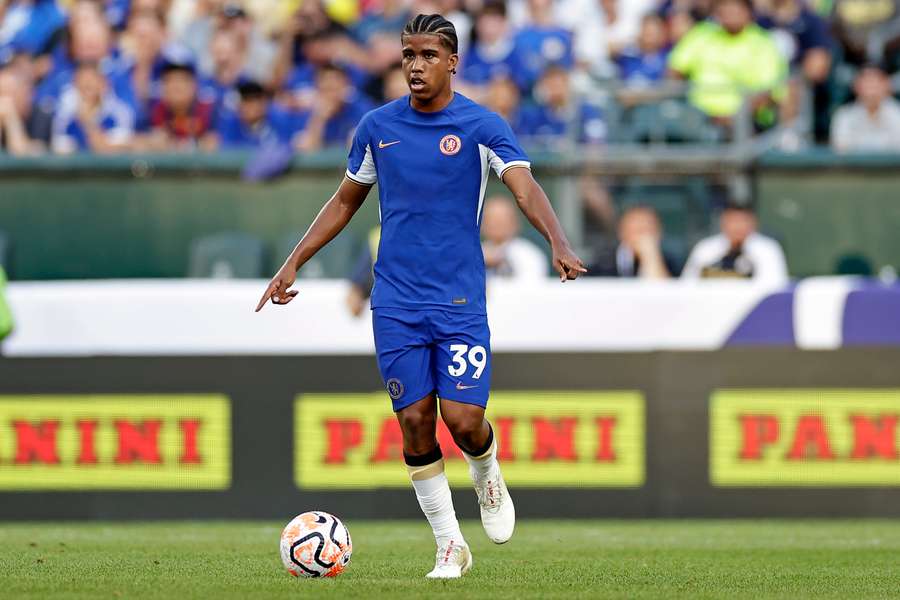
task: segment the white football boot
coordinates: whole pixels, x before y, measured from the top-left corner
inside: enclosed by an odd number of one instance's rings
[[[480,509],[482,524],[487,535],[494,543],[501,544],[507,542],[513,534],[515,525],[515,509],[504,480],[498,466],[488,476],[483,478],[473,477],[476,492]]]
[[[472,568],[473,560],[472,555],[468,545],[451,540],[447,544],[439,547],[436,554],[436,561],[434,569],[426,575],[426,578],[433,579],[452,579],[459,578]]]

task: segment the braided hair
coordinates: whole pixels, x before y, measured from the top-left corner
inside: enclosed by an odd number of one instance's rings
[[[405,36],[419,34],[431,34],[439,36],[442,43],[454,54],[458,54],[458,38],[454,25],[449,21],[440,15],[436,14],[418,14],[406,24],[401,35],[401,39]]]

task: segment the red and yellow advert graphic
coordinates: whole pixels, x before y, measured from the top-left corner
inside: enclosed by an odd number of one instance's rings
[[[643,395],[635,391],[586,392],[499,392],[492,394],[486,415],[493,425],[504,476],[511,485],[537,487],[604,487],[633,488],[643,485],[645,472],[644,445],[645,424]],[[310,394],[299,396],[295,402],[295,481],[301,489],[352,489],[409,486],[408,476],[402,460],[402,434],[388,398],[383,392],[368,394]],[[443,423],[439,422],[437,436],[444,455],[448,477],[453,485],[471,485],[466,463]]]
[[[174,394],[116,395],[44,395],[0,396],[0,490],[222,490],[230,487],[231,461],[230,405],[228,398],[220,395],[178,395]]]
[[[747,389],[741,390],[718,390],[711,397],[710,420],[710,477],[713,485],[726,487],[813,486],[900,486],[900,448],[897,435],[900,422],[900,390],[848,389]]]

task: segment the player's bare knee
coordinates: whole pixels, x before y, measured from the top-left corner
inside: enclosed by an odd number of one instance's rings
[[[471,412],[460,412],[456,413],[448,420],[445,414],[444,419],[453,437],[457,444],[465,449],[472,449],[481,439],[486,434],[487,428],[485,424],[483,413],[473,411]]]

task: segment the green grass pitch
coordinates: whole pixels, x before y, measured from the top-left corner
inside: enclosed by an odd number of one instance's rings
[[[0,524],[0,597],[7,598],[387,598],[516,598],[751,598],[900,598],[900,521],[880,520],[846,521],[521,521],[512,542],[496,547],[487,540],[477,522],[465,522],[462,527],[474,553],[474,569],[460,581],[427,581],[422,577],[433,565],[433,542],[425,521],[376,522],[347,521],[354,543],[354,555],[348,570],[335,580],[293,579],[283,569],[277,552],[281,524],[272,522],[70,523]]]

